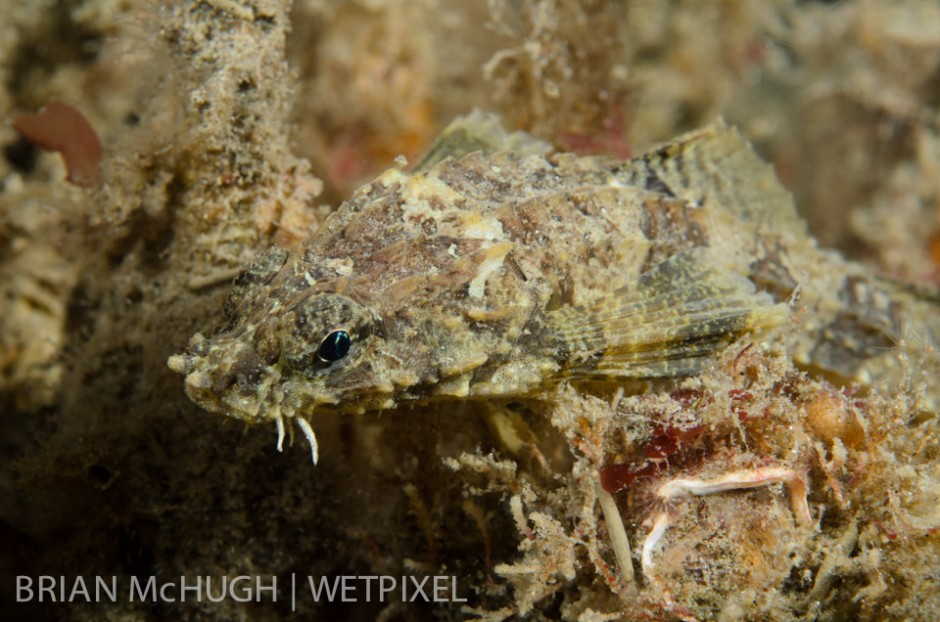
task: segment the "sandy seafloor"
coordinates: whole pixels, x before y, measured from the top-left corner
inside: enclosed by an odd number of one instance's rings
[[[940,6],[936,0],[752,1],[428,0],[179,0],[5,0],[0,8],[0,423],[0,617],[4,620],[503,620],[940,620],[940,450],[936,402],[936,336],[900,325],[891,336],[901,381],[869,386],[800,368],[784,358],[754,353],[754,401],[777,404],[772,426],[751,422],[759,444],[711,437],[696,456],[757,464],[768,458],[799,461],[810,487],[811,528],[795,523],[782,487],[704,497],[678,518],[656,555],[661,572],[652,580],[640,566],[640,549],[656,510],[648,496],[620,493],[613,499],[632,550],[633,581],[619,567],[596,487],[598,469],[655,438],[655,416],[698,417],[676,386],[631,396],[605,420],[600,397],[565,389],[554,403],[515,411],[470,404],[317,419],[322,464],[314,468],[302,442],[278,454],[273,425],[252,426],[198,409],[165,363],[197,332],[217,327],[234,272],[265,247],[297,245],[357,188],[403,156],[413,163],[450,119],[479,106],[562,150],[626,157],[721,117],[738,128],[773,167],[820,244],[930,298],[940,282]],[[285,591],[292,578],[354,576],[455,577],[461,602],[318,602],[210,600],[132,602],[125,594],[130,580],[272,576]],[[62,157],[24,143],[11,123],[59,99],[85,113],[104,145],[101,183],[89,188],[68,184]],[[64,576],[70,592],[77,576],[115,578],[123,591],[114,602],[18,602],[17,580]],[[733,390],[724,360],[696,387],[716,395]],[[757,393],[786,377],[786,400]]]

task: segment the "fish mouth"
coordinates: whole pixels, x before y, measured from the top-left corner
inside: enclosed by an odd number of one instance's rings
[[[171,355],[167,360],[167,366],[173,371],[182,375],[187,376],[189,375],[195,366],[195,357],[187,354],[179,354],[177,355]]]
[[[187,395],[202,407],[215,411],[215,408],[208,408],[206,404],[206,398],[212,390],[214,382],[211,376],[203,370],[204,366],[199,364],[203,357],[189,354],[171,355],[167,361],[167,365],[171,370],[184,376],[184,387]]]
[[[171,370],[184,376],[184,387],[187,394],[195,403],[207,410],[248,420],[256,418],[270,382],[269,376],[271,371],[252,346],[238,339],[226,338],[209,340],[197,332],[190,341],[186,352],[171,356],[166,361]]]
[[[187,386],[191,385],[195,388],[205,388],[211,385],[211,380],[207,374],[199,369],[199,363],[208,354],[209,342],[201,333],[196,333],[190,340],[187,353],[172,355],[167,359],[167,366],[173,371],[185,376]]]
[[[233,370],[214,378],[204,370],[210,365],[206,355],[190,354],[171,355],[167,361],[168,367],[173,371],[185,376],[184,385],[185,391],[192,401],[206,410],[250,421],[258,421],[258,401],[254,401],[254,409],[250,408],[239,399],[222,399],[223,395],[233,397],[228,395],[238,383],[238,375]],[[285,419],[296,424],[310,446],[312,462],[315,466],[319,459],[319,446],[314,430],[304,415],[284,416],[279,405],[274,405],[271,413],[263,419],[273,418],[277,428],[277,450],[282,453],[284,440],[287,434]]]

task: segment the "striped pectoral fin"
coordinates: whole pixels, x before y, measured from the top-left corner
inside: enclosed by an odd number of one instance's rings
[[[589,306],[563,308],[551,313],[548,319],[549,334],[566,357],[562,374],[579,377],[611,377],[634,378],[669,377],[693,374],[702,369],[707,357],[747,333],[758,332],[783,322],[789,316],[786,305],[774,303],[770,296],[755,291],[753,284],[743,277],[717,267],[707,261],[701,251],[693,250],[679,253],[641,276],[636,285],[623,288]]]

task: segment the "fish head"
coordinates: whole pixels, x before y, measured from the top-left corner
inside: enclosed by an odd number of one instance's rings
[[[458,163],[446,159],[431,172],[409,175],[396,170],[387,172],[333,212],[317,232],[292,251],[272,247],[239,273],[224,310],[228,324],[212,336],[194,335],[186,353],[169,358],[169,366],[186,377],[185,388],[190,398],[205,409],[247,420],[305,418],[322,411],[360,413],[403,405],[475,397],[475,383],[490,377],[496,369],[482,369],[507,364],[514,370],[503,375],[529,378],[522,369],[531,357],[539,306],[551,289],[533,266],[526,275],[513,258],[520,251],[503,222],[513,214],[513,204],[472,200],[450,186],[477,172],[496,175],[478,153]],[[503,395],[501,388],[520,384],[494,379],[487,395]],[[453,171],[459,181],[443,181]]]
[[[304,286],[293,273],[286,250],[272,249],[257,259],[240,273],[224,308],[229,324],[210,338],[198,333],[190,341],[187,352],[170,358],[169,367],[185,376],[185,390],[191,399],[205,409],[250,421],[310,415],[315,411],[329,410],[356,412],[382,407],[391,392],[385,370],[379,316],[369,305],[350,295],[318,287]]]

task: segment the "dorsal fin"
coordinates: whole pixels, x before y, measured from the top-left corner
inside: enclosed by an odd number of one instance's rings
[[[481,152],[486,155],[506,150],[522,155],[536,154],[543,155],[553,150],[550,145],[524,132],[508,132],[503,128],[499,116],[493,113],[486,113],[476,108],[471,113],[454,119],[442,132],[415,167],[416,172],[426,171],[447,157],[459,158],[474,152]]]
[[[795,233],[806,233],[806,225],[798,214],[791,195],[780,183],[771,165],[762,160],[738,131],[720,119],[711,125],[685,134],[626,163],[623,169],[628,184],[673,195],[694,205],[705,206],[716,204],[744,221],[753,223],[757,228],[774,228],[786,227]]]

